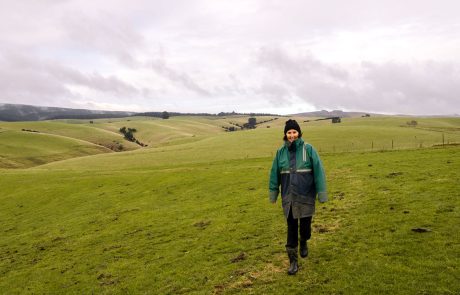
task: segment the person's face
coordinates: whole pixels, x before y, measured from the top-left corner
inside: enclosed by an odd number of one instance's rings
[[[297,139],[298,139],[299,134],[297,130],[293,129],[291,129],[287,131],[286,136],[289,142],[291,142],[291,143]]]

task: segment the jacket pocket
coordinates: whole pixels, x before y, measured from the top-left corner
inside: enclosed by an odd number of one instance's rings
[[[311,198],[308,198],[306,204],[303,204],[299,206],[299,212],[301,217],[308,216],[312,216],[315,212],[315,199]]]
[[[307,172],[303,173],[296,173],[297,175],[297,193],[303,196],[307,196],[314,189],[314,185],[313,174],[310,172]]]
[[[293,197],[293,204],[296,205],[314,205],[315,203],[315,198],[307,195],[296,195],[294,199]]]
[[[314,215],[315,209],[315,199],[311,197],[309,197],[303,196],[305,197],[300,198],[293,202],[293,212],[297,217],[294,218],[301,218]]]

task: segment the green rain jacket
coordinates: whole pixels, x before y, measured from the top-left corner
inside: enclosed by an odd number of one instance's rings
[[[295,145],[295,167],[291,167],[290,162],[290,153],[287,142],[278,150],[272,164],[269,183],[269,198],[272,203],[276,202],[279,194],[279,187],[281,186],[282,205],[285,217],[288,218],[290,210],[292,209],[293,218],[297,219],[314,215],[315,209],[315,200],[317,195],[320,202],[327,202],[326,180],[323,166],[319,156],[315,149],[309,144],[305,142],[300,138],[293,142]]]

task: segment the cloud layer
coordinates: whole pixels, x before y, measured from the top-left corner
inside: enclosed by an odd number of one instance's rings
[[[337,109],[392,113],[423,114],[451,114],[460,112],[460,24],[456,12],[460,7],[457,1],[394,1],[371,4],[367,1],[325,1],[238,1],[226,2],[205,0],[189,1],[130,1],[116,0],[111,2],[74,0],[59,1],[49,0],[34,2],[22,0],[0,4],[0,102],[69,107],[109,108],[118,110],[151,111],[216,112],[225,111],[291,113],[321,109]]]

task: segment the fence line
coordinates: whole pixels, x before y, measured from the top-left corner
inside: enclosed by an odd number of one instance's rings
[[[444,147],[452,144],[456,144],[458,143],[447,138],[443,132],[441,137],[441,141],[422,139],[421,140],[420,136],[418,140],[416,135],[413,141],[403,141],[405,140],[398,141],[394,139],[390,139],[378,141],[372,140],[371,139],[370,144],[363,141],[357,142],[345,142],[341,145],[337,144],[327,145],[317,145],[318,150],[325,152],[330,152],[332,148],[332,152],[344,152],[378,150],[376,151],[394,150],[398,150],[416,148],[421,148],[433,146],[440,146]],[[368,148],[370,145],[370,149]]]

